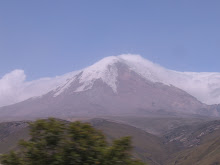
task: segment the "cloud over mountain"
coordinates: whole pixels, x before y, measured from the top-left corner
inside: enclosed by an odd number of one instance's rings
[[[31,97],[38,96],[39,96],[46,93],[55,88],[62,83],[63,83],[66,78],[67,75],[63,75],[62,77],[46,78],[42,78],[37,80],[31,81],[26,81],[26,76],[23,70],[20,70],[16,69],[18,70],[13,70],[13,71],[4,75],[0,80],[0,106],[3,106],[8,105],[22,101]]]

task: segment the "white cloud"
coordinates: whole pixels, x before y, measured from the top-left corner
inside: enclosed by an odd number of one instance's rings
[[[31,81],[26,81],[26,76],[23,70],[15,70],[11,72],[4,75],[0,80],[0,107],[3,106],[8,105],[22,101],[31,97],[38,96],[39,96],[48,92],[54,89],[61,84],[70,76],[74,74],[74,72],[66,74],[62,76],[59,76],[51,78],[42,78],[37,80]]]
[[[16,102],[17,101],[19,101],[19,94],[20,96],[23,89],[24,82],[26,77],[23,70],[15,70],[3,76],[0,80],[0,106],[1,106]]]

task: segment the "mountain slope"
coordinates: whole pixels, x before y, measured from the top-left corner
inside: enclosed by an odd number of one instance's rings
[[[217,121],[211,121],[200,124],[196,126],[179,127],[169,133],[169,134],[165,135],[166,140],[168,144],[174,143],[178,145],[179,147],[179,152],[175,151],[177,152],[171,157],[167,163],[169,165],[186,165],[190,164],[201,165],[216,165],[220,164],[220,120],[215,120]]]
[[[131,136],[132,138],[132,143],[134,147],[133,151],[135,156],[143,161],[147,162],[153,165],[163,164],[163,162],[167,157],[169,154],[169,152],[166,147],[162,142],[161,139],[153,135],[141,130],[131,126],[125,124],[119,123],[114,122],[102,119],[93,119],[89,121],[95,128],[101,130],[106,135],[109,140],[111,140],[126,136]]]
[[[200,117],[196,116],[195,118],[193,115],[189,116],[175,117],[176,116],[166,115],[168,116],[163,115],[160,116],[115,116],[111,117],[109,116],[104,118],[106,118],[117,122],[121,122],[126,124],[131,125],[145,131],[150,133],[161,137],[166,134],[172,130],[179,127],[188,125],[189,126],[193,127],[196,125],[198,125],[208,121],[215,120],[212,118],[210,118],[206,116]]]
[[[16,122],[8,122],[0,123],[0,154],[3,153],[5,153],[13,149],[17,146],[18,141],[22,139],[27,139],[28,137],[29,131],[28,126],[28,122],[26,121],[20,121]]]

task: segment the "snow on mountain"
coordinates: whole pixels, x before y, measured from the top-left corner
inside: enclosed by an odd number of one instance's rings
[[[95,80],[100,79],[113,89],[114,92],[117,92],[117,85],[116,85],[118,73],[117,68],[115,65],[119,60],[117,57],[109,57],[105,58],[93,65],[83,70],[81,77],[80,75],[79,83],[82,84],[75,92],[80,92],[86,90],[91,89]]]
[[[138,55],[122,55],[118,56],[113,56],[107,57],[88,67],[84,69],[80,72],[77,73],[80,74],[79,83],[82,85],[73,92],[80,92],[85,91],[91,89],[93,85],[96,80],[100,79],[110,87],[111,87],[114,92],[117,93],[117,78],[118,74],[117,63],[121,63],[127,65],[129,68],[145,78],[151,81],[156,82],[162,82],[162,79],[159,79],[159,76],[156,76],[155,70],[159,70],[160,66],[152,63],[152,62],[145,60],[140,56]],[[67,89],[76,78],[77,76],[76,74],[74,78],[68,79],[68,81],[59,88],[55,90],[57,92],[53,95],[56,97]],[[163,70],[162,66],[160,70]]]
[[[123,58],[130,67],[131,65],[131,69],[142,76],[147,79],[155,82],[159,82],[163,83],[167,85],[172,85],[184,90],[195,97],[202,102],[208,104],[219,104],[220,102],[220,73],[216,72],[180,72],[167,69],[162,67],[147,60],[142,58],[141,56],[123,55],[120,57]]]
[[[88,90],[92,88],[96,80],[101,80],[110,87],[111,87],[114,93],[117,93],[117,87],[118,71],[117,64],[119,63],[125,65],[132,71],[133,71],[142,77],[153,82],[160,82],[167,85],[172,85],[181,89],[187,92],[202,102],[208,104],[215,104],[220,103],[220,73],[215,72],[210,73],[204,72],[200,73],[192,72],[180,72],[167,69],[161,66],[141,57],[142,56],[136,55],[127,54],[125,55],[113,56],[107,57],[88,67],[84,69],[63,75],[52,78],[44,78],[37,80],[31,81],[29,82],[25,81],[25,76],[23,71],[15,71],[4,76],[0,81],[0,106],[7,105],[21,101],[31,97],[40,96],[52,90],[54,91],[54,97],[57,97],[70,87],[72,82],[77,80],[79,84],[78,88],[71,92],[80,92]],[[13,79],[15,76],[15,80]]]
[[[79,81],[81,85],[75,92],[81,92],[86,90],[91,89],[96,79],[100,79],[104,82],[111,87],[114,92],[117,93],[117,76],[118,76],[116,63],[122,63],[128,66],[131,70],[140,75],[144,78],[153,82],[160,82],[167,85],[172,85],[184,90],[195,97],[202,102],[209,104],[215,104],[220,103],[220,73],[213,73],[203,72],[199,73],[193,72],[180,72],[167,69],[161,66],[150,61],[145,59],[138,55],[131,55],[129,54],[125,55],[107,57],[101,60],[93,65],[88,67],[81,71],[82,73],[80,77]],[[68,82],[70,83],[65,83],[64,87],[57,91],[54,96],[57,96],[63,92],[70,85],[72,81],[74,81],[76,77]]]
[[[79,83],[82,84],[73,92],[81,92],[86,90],[91,89],[95,81],[95,80],[100,79],[113,89],[114,92],[117,92],[117,88],[116,84],[117,78],[117,68],[114,64],[118,62],[118,58],[113,56],[109,57],[107,57],[92,65],[82,70],[77,72],[79,74],[77,74],[73,77],[67,79],[65,83],[63,84],[58,88],[53,91],[57,92],[54,94],[54,98],[55,97],[59,95],[63,92],[70,87],[71,83],[75,80],[78,75],[81,74],[79,79]]]

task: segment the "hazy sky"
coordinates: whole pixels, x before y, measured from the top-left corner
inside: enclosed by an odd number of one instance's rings
[[[167,68],[182,71],[211,71],[220,72],[220,0],[105,0],[39,0],[35,1],[25,0],[0,0],[0,77],[16,69],[21,69],[25,71],[28,80],[37,79],[41,77],[59,75],[85,67],[106,56],[117,55],[124,53],[130,53],[139,54],[146,58]]]

